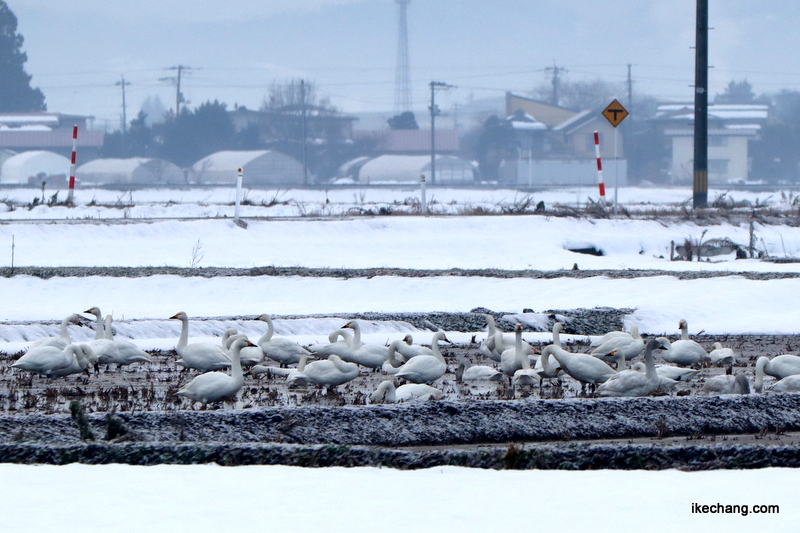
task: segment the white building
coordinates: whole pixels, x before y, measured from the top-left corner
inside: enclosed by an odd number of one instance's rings
[[[186,182],[183,171],[177,166],[165,160],[150,158],[140,158],[118,159],[109,158],[105,159],[95,159],[76,168],[76,177],[81,183],[102,184],[108,185],[113,184],[185,184]]]
[[[287,185],[296,186],[304,184],[303,165],[292,157],[274,150],[261,150],[257,151],[223,151],[212,154],[200,160],[191,167],[191,180],[198,184],[228,184],[236,182],[238,169],[243,168],[243,185],[248,186],[258,186]]]
[[[757,139],[762,126],[769,118],[769,106],[760,104],[715,104],[708,107],[708,183],[718,185],[748,181],[750,168],[749,141]],[[694,121],[694,104],[670,104],[658,106],[656,117],[664,126],[664,134],[671,139],[672,156],[670,169],[672,174],[672,182],[676,184],[692,183],[694,162],[694,131],[691,125]]]
[[[431,156],[397,155],[383,155],[370,159],[364,163],[360,157],[357,164],[347,164],[342,167],[351,169],[349,176],[360,183],[366,184],[389,183],[419,183],[421,175],[425,175],[427,183],[444,184],[473,184],[475,167],[473,163],[457,157],[448,155],[436,155],[436,172],[435,181],[431,181]]]
[[[69,174],[70,166],[70,160],[66,157],[47,151],[27,151],[11,156],[3,162],[0,174],[0,183],[9,184],[33,184],[40,185],[43,180],[58,176],[63,182]]]

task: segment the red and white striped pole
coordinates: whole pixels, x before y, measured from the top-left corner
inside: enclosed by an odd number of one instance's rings
[[[78,126],[74,124],[73,129],[73,133],[72,140],[73,138],[71,160],[69,183],[69,189],[67,199],[67,204],[72,204],[73,202],[75,182],[76,154],[77,144]]]
[[[600,154],[599,139],[599,135],[596,130],[594,133],[594,139],[596,156],[598,176],[598,184],[600,197],[603,204],[605,204],[605,187],[603,179],[602,168],[602,163]]]

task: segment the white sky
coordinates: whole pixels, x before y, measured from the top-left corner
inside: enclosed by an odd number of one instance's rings
[[[120,74],[132,83],[128,88],[129,117],[133,117],[146,97],[158,95],[167,107],[174,106],[174,88],[161,79],[175,74],[165,68],[184,64],[196,69],[184,75],[182,89],[193,107],[210,99],[257,109],[272,82],[301,77],[316,82],[319,93],[347,112],[393,109],[397,30],[396,4],[390,0],[316,0],[263,2],[240,0],[224,4],[208,0],[159,2],[154,0],[130,3],[89,0],[8,0],[18,18],[34,86],[44,89],[50,111],[90,114],[116,128],[121,114]],[[623,82],[632,63],[635,89],[665,99],[689,101],[692,97],[695,0],[676,0],[669,2],[612,1],[504,0],[499,2],[436,0],[413,0],[408,9],[411,72],[414,107],[423,113],[428,100],[427,83],[434,78],[460,87],[440,94],[438,101],[443,110],[473,98],[502,96],[506,90],[524,92],[548,80],[544,69],[554,64],[567,69],[570,80],[602,78],[614,82]],[[757,93],[800,88],[799,11],[791,0],[753,3],[746,0],[710,1],[710,65],[711,95],[721,92],[730,80],[749,79]]]

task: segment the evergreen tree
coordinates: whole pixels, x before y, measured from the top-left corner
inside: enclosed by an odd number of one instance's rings
[[[390,129],[395,130],[415,129],[419,129],[414,113],[410,111],[407,111],[392,117],[387,120]]]
[[[24,71],[24,64],[27,60],[27,56],[21,49],[24,41],[23,36],[16,33],[17,27],[17,19],[4,0],[0,0],[0,112],[33,112],[46,110],[44,94],[38,89],[31,88],[30,84],[31,76]]]

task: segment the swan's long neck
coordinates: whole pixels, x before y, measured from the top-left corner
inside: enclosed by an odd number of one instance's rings
[[[438,344],[439,340],[443,337],[438,333],[433,336],[431,343],[431,349],[433,356],[437,358],[441,362],[446,364],[446,362],[440,351]]]
[[[549,375],[553,373],[553,369],[550,364],[549,359],[550,354],[554,351],[548,346],[543,349],[539,359],[541,362],[542,368],[545,373]]]
[[[486,314],[487,326],[487,333],[489,337],[491,337],[495,335],[496,331],[495,319],[492,315]]]
[[[305,369],[307,362],[307,356],[304,352],[304,354],[302,354],[298,363],[297,370],[298,372],[302,373]]]
[[[112,327],[113,319],[111,315],[107,315],[105,319],[104,332],[104,338],[109,340],[113,340],[113,336]]]
[[[626,369],[626,361],[625,356],[622,350],[618,350],[615,354],[617,365],[617,371],[620,372]],[[644,356],[647,357],[647,352]]]
[[[554,323],[552,334],[553,332],[553,344],[556,346],[561,347],[560,338],[560,333],[563,327],[560,323],[556,323],[555,325]]]
[[[681,340],[691,340],[689,339],[688,330],[688,325],[686,322],[682,322],[681,325]]]
[[[245,344],[238,341],[235,341],[233,347],[231,351],[231,376],[240,384],[244,382],[243,374],[240,357],[241,357],[240,352],[244,345]]]
[[[274,326],[271,317],[265,315],[261,317],[261,320],[267,323],[268,328],[264,335],[258,339],[258,343],[267,342],[272,339],[272,337],[274,334]]]
[[[756,365],[755,376],[754,388],[756,392],[761,393],[763,389],[763,381],[765,368],[769,360],[766,356],[762,356],[758,358]]]
[[[180,318],[181,322],[181,331],[178,343],[176,347],[177,350],[181,350],[187,346],[188,342],[188,317],[183,317],[185,318]]]
[[[394,356],[397,351],[398,345],[404,340],[395,340],[389,345],[388,352],[388,361],[393,367],[397,368],[400,363]]]
[[[523,351],[522,338],[522,333],[520,328],[515,331],[515,354],[517,358],[521,365],[522,369],[526,370],[530,370],[530,365],[529,360],[527,356]]]
[[[378,388],[380,392],[379,398],[383,398],[385,402],[391,403],[395,403],[397,399],[396,394],[396,388],[392,382],[387,380],[381,383]]]
[[[68,323],[70,323],[72,319],[72,315],[65,318],[61,323],[60,328],[60,332],[61,338],[69,344],[71,343],[71,338],[68,331],[67,327]]]
[[[100,311],[98,310],[94,313],[96,317],[96,331],[95,340],[100,340],[104,338],[104,327],[103,322]]]
[[[356,321],[351,324],[351,328],[353,329],[354,333],[353,339],[350,346],[354,349],[360,348],[363,344],[361,340],[361,336],[360,327]]]
[[[645,366],[646,368],[645,373],[649,381],[650,380],[659,380],[659,378],[655,366],[655,359],[653,353],[655,347],[649,342],[645,350]],[[622,357],[623,364],[624,366],[624,354]]]

